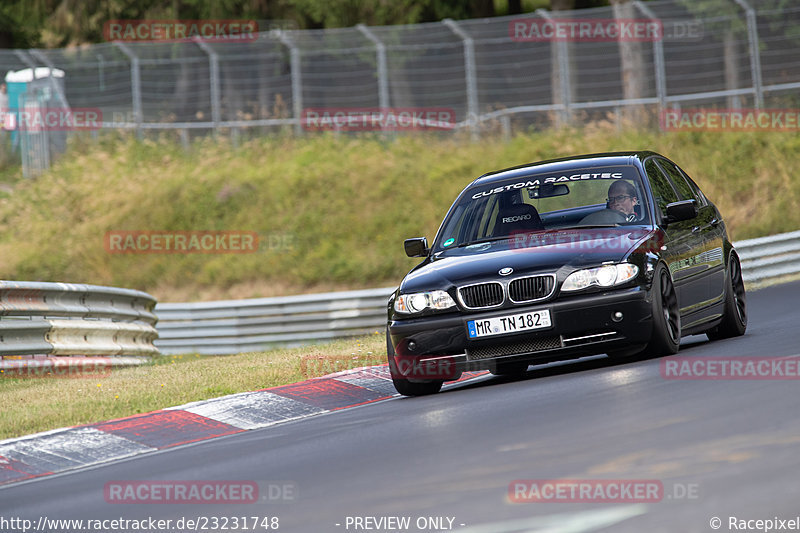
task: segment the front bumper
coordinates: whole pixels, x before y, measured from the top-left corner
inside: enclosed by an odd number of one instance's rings
[[[406,377],[410,379],[457,379],[463,371],[494,370],[498,364],[526,361],[530,364],[557,361],[645,345],[651,337],[652,325],[652,303],[650,291],[640,287],[573,296],[524,306],[516,306],[479,312],[460,312],[390,321],[389,333],[395,354],[392,370],[395,377]],[[469,338],[467,331],[467,321],[491,318],[543,309],[550,310],[552,327],[473,339]],[[618,320],[613,317],[617,313],[622,313],[622,318]]]

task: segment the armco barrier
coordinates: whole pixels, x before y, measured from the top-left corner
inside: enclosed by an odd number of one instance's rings
[[[110,363],[128,365],[146,361],[148,357],[160,355],[153,342],[158,335],[155,326],[158,317],[152,312],[157,300],[143,292],[126,289],[80,284],[37,282],[0,281],[0,357],[0,369],[20,366],[20,357],[29,361],[30,366],[36,366],[36,360],[49,361],[45,356],[111,356]]]
[[[211,302],[158,304],[155,311],[159,318],[159,340],[155,343],[162,352],[168,354],[186,353],[227,354],[261,350],[277,346],[292,346],[379,331],[385,327],[387,300],[394,287],[377,289],[287,297]],[[749,282],[762,282],[768,279],[800,273],[800,231],[733,243],[741,257],[744,279]]]
[[[744,279],[750,282],[762,281],[774,278],[796,274],[800,273],[800,231],[787,233],[753,239],[734,243],[741,260]]]
[[[277,346],[292,346],[373,332],[385,322],[387,300],[394,288],[384,288],[347,292],[325,293],[286,297],[194,303],[165,303],[157,305],[155,311],[159,318],[159,339],[155,344],[163,354],[185,353],[228,354],[255,351]]]

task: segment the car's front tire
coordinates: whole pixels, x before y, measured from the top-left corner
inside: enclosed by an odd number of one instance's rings
[[[401,375],[396,366],[394,349],[387,326],[386,336],[387,348],[387,355],[390,373],[395,388],[399,394],[406,396],[420,396],[438,393],[443,385],[443,380],[417,381],[411,381],[407,378]]]
[[[747,323],[746,302],[746,297],[740,262],[736,254],[731,252],[725,286],[725,301],[722,322],[717,326],[705,333],[710,340],[715,340],[739,336],[745,333]]]
[[[438,393],[441,389],[444,382],[440,380],[435,380],[423,382],[412,382],[405,378],[397,379],[393,378],[393,384],[398,393],[405,396],[423,396]]]
[[[652,294],[651,306],[652,318],[652,330],[651,337],[646,346],[638,348],[634,347],[612,350],[607,353],[610,357],[621,360],[633,361],[648,357],[660,357],[666,355],[672,355],[678,352],[681,335],[680,313],[676,293],[668,269],[660,263],[656,269],[651,290]]]
[[[655,272],[652,291],[653,295],[652,302],[653,330],[650,341],[645,349],[646,355],[659,357],[666,355],[672,355],[678,352],[681,335],[681,327],[680,312],[676,292],[669,271],[663,264],[659,264]]]
[[[646,345],[637,345],[635,346],[617,349],[607,351],[607,355],[612,358],[622,360],[635,360],[644,356]]]

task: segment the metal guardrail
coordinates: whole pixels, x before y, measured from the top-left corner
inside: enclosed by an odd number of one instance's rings
[[[787,233],[753,239],[734,243],[742,264],[742,270],[745,281],[756,282],[800,273],[800,231]]]
[[[300,296],[194,303],[173,303],[157,304],[155,311],[159,318],[159,339],[155,344],[165,354],[191,353],[210,354],[229,354],[261,350],[277,346],[293,346],[384,330],[387,300],[395,288],[387,287],[378,289],[305,295]],[[751,282],[800,273],[800,231],[733,243],[742,261],[744,280]]]
[[[160,353],[152,342],[159,336],[155,326],[157,318],[153,311],[157,301],[151,296],[141,291],[82,284],[0,281],[0,368],[19,368],[20,359],[25,359],[28,366],[37,366],[37,360],[44,365],[52,365],[52,359],[38,356],[112,356],[110,364],[136,364]]]
[[[213,354],[229,354],[261,350],[278,346],[294,346],[373,332],[385,323],[387,300],[394,288],[378,289],[272,298],[192,303],[163,303],[157,305],[155,311],[159,318],[159,340],[155,343],[161,352],[167,354],[188,353]]]

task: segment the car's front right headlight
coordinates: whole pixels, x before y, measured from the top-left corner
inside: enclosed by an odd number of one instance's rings
[[[394,312],[406,314],[421,313],[427,309],[440,310],[444,310],[455,306],[456,304],[452,297],[446,292],[442,290],[436,290],[427,292],[404,294],[399,295],[394,302]]]
[[[581,290],[593,286],[597,286],[605,288],[622,284],[632,279],[637,275],[639,270],[637,266],[627,263],[605,265],[597,268],[578,270],[568,275],[562,285],[561,290],[566,292]]]

